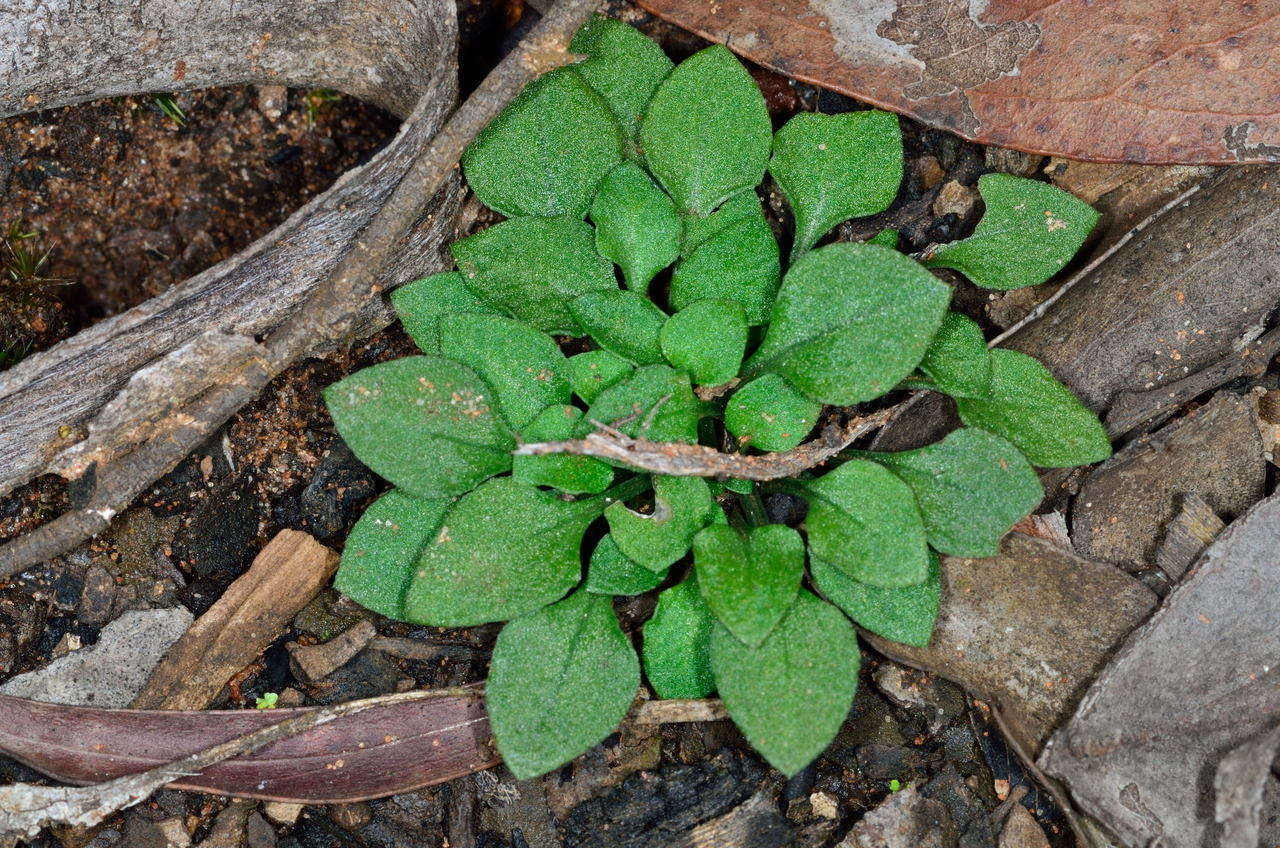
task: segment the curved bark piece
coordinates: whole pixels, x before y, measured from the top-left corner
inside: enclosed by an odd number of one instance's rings
[[[1213,2],[1199,5],[1192,16],[1182,4],[1147,0],[744,0],[714,4],[701,0],[638,0],[646,9],[780,72],[904,114],[977,142],[1101,162],[1224,164],[1280,161],[1280,122],[1275,108],[1276,76],[1269,71],[1280,37],[1276,3]]]
[[[74,479],[95,462],[104,463],[156,437],[156,420],[184,408],[191,396],[242,371],[246,360],[262,356],[251,341],[282,326],[317,285],[338,266],[438,130],[456,96],[455,9],[449,0],[274,0],[114,0],[93,4],[54,0],[35,13],[21,4],[0,6],[0,116],[121,94],[256,82],[336,88],[367,99],[405,118],[398,136],[366,165],[346,173],[332,186],[246,250],[133,309],[102,322],[0,375],[0,495],[49,470]],[[399,284],[441,267],[440,246],[449,239],[459,191],[451,182],[430,204],[416,226],[406,233],[379,277],[382,288]],[[93,420],[142,367],[148,367],[150,386],[131,386],[144,403],[117,403],[97,423]],[[361,318],[370,327],[389,320],[384,306],[365,303]],[[196,341],[206,332],[229,335],[229,339]],[[234,353],[228,359],[208,356],[218,346]]]
[[[471,696],[447,696],[375,706],[357,714],[341,717],[251,752],[209,766],[200,773],[177,778],[170,787],[242,797],[303,803],[339,803],[386,796],[455,778],[496,764],[500,760],[492,745],[487,716],[479,691]],[[252,732],[324,708],[187,712],[148,710],[113,710],[50,704],[0,695],[0,751],[51,777],[77,784],[95,783],[149,770]]]

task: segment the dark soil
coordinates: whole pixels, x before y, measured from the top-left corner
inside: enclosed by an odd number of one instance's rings
[[[754,823],[749,848],[836,845],[857,819],[901,786],[924,785],[966,825],[962,846],[995,848],[987,813],[1016,785],[1032,789],[1025,800],[1057,845],[1069,844],[1058,811],[1025,775],[985,716],[957,687],[894,666],[867,652],[858,699],[837,741],[817,762],[788,782],[766,766],[727,722],[626,730],[545,780],[514,783],[502,768],[426,790],[360,805],[307,808],[294,825],[250,824],[251,845],[459,848],[661,848],[764,791],[776,806]],[[6,216],[36,231],[49,257],[44,273],[71,283],[55,289],[47,325],[24,330],[35,347],[45,347],[103,317],[128,308],[241,249],[385,143],[396,127],[388,116],[348,98],[316,99],[295,90],[278,120],[262,114],[255,89],[240,88],[179,95],[188,123],[180,128],[146,97],[100,102],[0,122],[0,183]],[[208,608],[278,530],[295,527],[339,549],[357,516],[386,485],[357,461],[337,437],[319,396],[324,387],[356,369],[413,352],[411,343],[396,325],[342,352],[292,367],[198,451],[150,489],[97,540],[0,588],[0,678],[44,665],[68,634],[90,644],[102,625],[128,610],[183,605],[198,615]],[[437,630],[376,619],[380,633],[408,637],[440,647],[433,661],[408,661],[368,649],[319,684],[304,684],[289,670],[285,641],[325,641],[368,614],[328,591],[297,616],[292,629],[229,686],[217,706],[248,709],[265,692],[284,692],[304,703],[328,703],[415,686],[444,686],[483,679],[495,629]],[[909,161],[904,189],[893,210],[841,230],[838,239],[866,238],[888,225],[900,229],[907,249],[964,234],[976,221],[977,209],[936,213],[934,200],[949,181],[971,189],[986,167],[983,148],[903,121]],[[169,790],[90,833],[49,832],[34,844],[101,847],[157,844],[157,821],[179,816],[199,843],[225,800]],[[536,13],[511,0],[461,0],[464,87],[473,84]],[[0,540],[25,532],[68,506],[64,485],[45,479],[0,502]],[[756,68],[778,123],[802,107],[841,112],[858,104]],[[611,11],[659,37],[677,58],[703,46],[698,40],[614,0]],[[987,296],[962,283],[958,305],[990,327]],[[0,780],[36,778],[21,766],[0,757]],[[782,223],[781,199],[767,197]]]
[[[392,137],[398,123],[386,113],[351,98],[324,91],[290,91],[284,113],[276,115],[252,86],[177,94],[174,99],[186,117],[183,125],[163,113],[154,97],[125,97],[34,113],[0,122],[0,228],[34,234],[24,245],[48,256],[38,275],[49,280],[32,294],[47,307],[9,328],[0,344],[26,345],[31,350],[42,349],[103,318],[130,308],[243,249],[331,184],[343,172],[363,162]],[[0,285],[0,311],[11,312],[14,293]]]

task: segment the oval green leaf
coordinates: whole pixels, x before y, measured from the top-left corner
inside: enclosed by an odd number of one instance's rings
[[[987,208],[970,238],[942,245],[925,260],[932,267],[947,267],[961,272],[975,284],[989,289],[1010,290],[1043,283],[1062,269],[1079,250],[1097,222],[1099,214],[1082,201],[1049,183],[997,173],[988,173],[979,179],[978,188]]]
[[[642,293],[614,289],[609,291],[589,292],[570,302],[570,310],[578,324],[600,347],[639,365],[652,365],[662,362],[663,358],[659,342],[659,334],[667,316]]]
[[[675,68],[659,86],[649,104],[641,126],[642,147],[651,171],[684,211],[707,215],[735,192],[758,185],[764,175],[773,131],[764,99],[747,69],[723,45],[713,45],[691,56]]]
[[[1084,406],[1076,396],[1035,359],[1016,351],[997,349],[991,351],[992,378],[990,392],[984,397],[957,398],[957,409],[965,424],[994,432],[1013,442],[1033,465],[1044,467],[1073,467],[1102,461],[1111,455],[1111,444],[1104,428],[1094,413]]]
[[[493,306],[545,332],[578,335],[579,329],[568,309],[568,302],[580,295],[592,291],[615,290],[617,285],[611,263],[595,252],[594,230],[583,221],[564,216],[556,218],[511,218],[453,244],[451,250],[469,288]]]
[[[920,585],[891,589],[881,588],[852,579],[841,570],[814,557],[810,561],[810,572],[815,586],[830,601],[839,607],[860,626],[886,639],[915,647],[925,647],[929,643],[939,611],[941,590],[940,569],[937,555],[931,552],[929,577]]]
[[[657,273],[675,261],[679,253],[682,223],[672,200],[636,164],[624,163],[615,168],[602,182],[591,207],[590,216],[596,227],[596,248],[599,253],[617,264],[622,270],[628,289],[644,294],[649,283]]]
[[[916,262],[892,250],[876,245],[837,243],[804,254],[788,272],[773,308],[772,320],[760,349],[747,363],[747,375],[775,371],[813,401],[846,405],[872,400],[890,390],[915,369],[941,323],[951,294],[950,289]]]
[[[495,411],[491,391],[474,371],[452,360],[436,356],[411,356],[366,368],[325,389],[324,398],[338,432],[356,456],[372,470],[413,495],[426,498],[462,494],[490,476],[509,470],[514,439]]]
[[[489,718],[498,748],[511,772],[519,779],[532,778],[558,768],[605,738],[619,726],[640,686],[640,667],[633,646],[620,629],[609,598],[580,591],[560,602],[506,624],[496,641],[485,692]]]
[[[699,593],[697,580],[691,575],[679,584],[664,591],[659,595],[655,611],[643,628],[643,658],[645,674],[660,698],[702,698],[710,694],[715,686],[710,665],[710,637],[715,620]]]
[[[847,715],[857,688],[860,657],[855,631],[841,612],[802,588],[791,609],[765,641],[755,648],[739,641],[721,624],[712,633],[711,658],[716,684],[727,711],[755,749],[788,777],[803,769],[830,744]]]
[[[1033,469],[1021,452],[1010,442],[992,433],[977,428],[963,428],[953,432],[938,443],[914,450],[889,454],[868,454],[869,458],[886,466],[911,487],[917,501],[930,545],[943,553],[967,557],[986,557],[997,555],[999,539],[1036,507],[1043,496],[1043,489]]]
[[[805,544],[798,532],[787,526],[775,524],[754,528],[745,539],[738,531],[727,526],[716,525],[705,528],[698,533],[693,542],[695,565],[703,598],[716,617],[738,640],[753,646],[759,645],[771,632],[794,602],[804,572]]]
[[[435,626],[462,627],[510,619],[537,609],[561,597],[579,582],[581,570],[579,548],[586,528],[600,513],[604,504],[601,498],[570,502],[508,477],[490,480],[460,499],[447,513],[437,534],[419,556],[416,575],[405,596],[406,620]]]
[[[747,343],[748,329],[745,312],[739,304],[731,301],[704,300],[696,301],[669,318],[661,329],[659,340],[664,356],[675,368],[688,372],[696,384],[709,386],[721,385],[736,377]]]
[[[700,300],[714,299],[738,302],[745,310],[748,322],[754,326],[767,322],[780,281],[779,251],[775,237],[757,202],[751,194],[754,211],[729,224],[704,240],[676,266],[671,279],[669,298],[672,307],[681,310]]]
[[[639,31],[617,20],[595,14],[576,34],[570,46],[570,52],[587,55],[588,59],[573,66],[591,86],[602,96],[620,123],[629,142],[637,137],[641,117],[658,86],[675,66],[658,44]]]
[[[805,484],[809,510],[804,523],[813,556],[839,568],[851,578],[884,588],[897,588],[921,584],[928,576],[929,555],[924,525],[911,488],[889,470],[872,462],[857,459],[847,461],[826,474]]]
[[[896,196],[903,176],[902,138],[897,116],[879,109],[830,115],[800,112],[775,134],[769,171],[789,203],[795,219],[795,237],[792,252],[793,259],[811,247],[837,224],[848,219],[872,215],[888,208]]]
[[[574,68],[558,68],[535,80],[480,133],[461,158],[466,180],[479,199],[487,206],[509,217],[566,215],[582,218],[600,181],[622,158],[622,132],[607,103]]]

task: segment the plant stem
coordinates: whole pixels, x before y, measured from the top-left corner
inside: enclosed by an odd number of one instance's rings
[[[605,491],[602,496],[607,503],[624,502],[633,498],[643,493],[651,487],[651,481],[648,475],[640,474],[616,484]]]

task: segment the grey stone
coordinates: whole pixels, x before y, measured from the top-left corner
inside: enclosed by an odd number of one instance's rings
[[[140,690],[165,651],[186,631],[193,619],[191,613],[183,608],[128,612],[104,627],[95,645],[75,651],[38,670],[14,677],[0,687],[2,693],[46,702],[119,708],[127,707]]]

